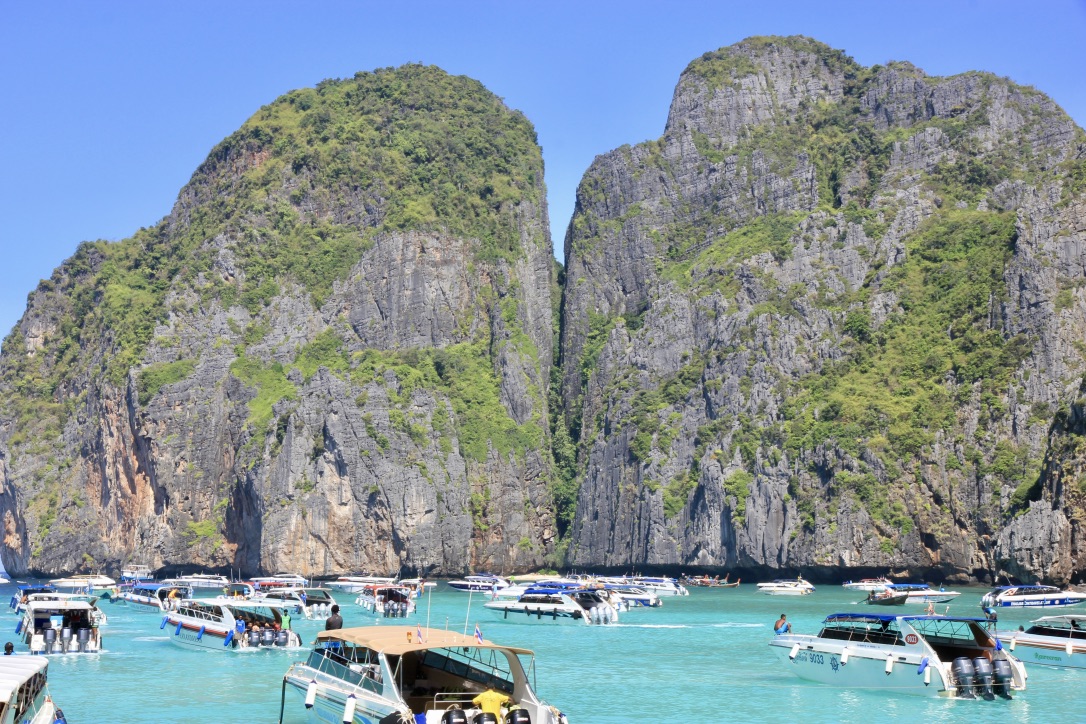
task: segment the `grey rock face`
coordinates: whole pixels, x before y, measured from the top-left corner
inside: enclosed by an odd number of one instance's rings
[[[171,569],[286,570],[324,577],[360,570],[451,575],[482,568],[508,572],[539,568],[554,550],[547,396],[553,345],[551,318],[553,272],[545,205],[541,157],[537,145],[502,163],[527,168],[522,179],[490,178],[505,191],[484,210],[508,222],[499,255],[483,253],[484,240],[449,230],[378,228],[396,194],[379,180],[350,178],[334,189],[320,187],[318,164],[277,160],[268,132],[249,124],[217,148],[180,194],[176,206],[136,253],[197,241],[188,270],[168,278],[162,317],[128,373],[119,381],[99,372],[119,349],[123,330],[85,341],[86,364],[67,374],[60,340],[78,305],[101,300],[87,291],[111,250],[87,245],[35,293],[16,334],[5,343],[3,388],[16,402],[0,412],[0,500],[3,504],[3,561],[12,572],[111,568],[131,560]],[[359,241],[350,268],[318,297],[292,273],[272,280],[249,278],[286,234],[297,233],[282,218],[296,218],[305,235],[333,227]],[[435,86],[464,95],[504,129],[524,123],[474,84],[428,69],[411,67],[398,72],[426,92]],[[49,422],[36,426],[24,387],[37,374],[66,380],[44,406]],[[319,102],[320,90],[286,97],[292,108]],[[227,224],[209,223],[224,206],[232,211]],[[259,173],[258,200],[247,197]]]
[[[1082,333],[1082,191],[1069,194],[1068,164],[1081,153],[1083,135],[1052,101],[1034,91],[981,73],[934,79],[907,63],[867,69],[805,38],[752,39],[705,56],[683,72],[662,138],[599,156],[584,177],[566,243],[567,269],[561,347],[567,417],[579,422],[582,480],[570,550],[572,565],[741,568],[764,572],[801,569],[819,576],[855,567],[975,581],[1005,575],[1066,581],[1079,575],[1080,532],[1070,522],[1080,505],[1039,461],[1056,455],[1046,432],[1058,407],[1073,399],[1086,367],[1078,351]],[[909,358],[885,356],[902,325],[923,329],[916,284],[939,284],[939,270],[915,276],[925,257],[921,239],[965,233],[958,224],[1005,224],[1013,245],[990,289],[965,308],[1004,359],[990,373],[997,385],[923,351],[908,353],[931,367],[922,395],[910,386]],[[937,423],[908,406],[932,403],[953,414]],[[886,385],[897,389],[899,412],[882,392]]]

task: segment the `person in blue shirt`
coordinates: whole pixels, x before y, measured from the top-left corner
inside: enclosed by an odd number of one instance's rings
[[[782,613],[780,617],[774,625],[774,630],[777,635],[791,632],[791,627],[790,623],[786,621],[786,615]]]

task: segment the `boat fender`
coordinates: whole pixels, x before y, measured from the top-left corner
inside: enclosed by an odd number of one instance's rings
[[[793,645],[793,646],[789,654],[789,658],[794,661],[797,654],[801,646],[797,643]]]
[[[894,664],[894,656],[892,653],[888,653],[886,663],[885,672],[888,676],[892,673]]]
[[[1068,656],[1072,656],[1074,652],[1073,642],[1069,639],[1066,644],[1065,649]]]
[[[931,667],[925,667],[923,679],[925,686],[929,686],[931,682]]]
[[[348,696],[343,713],[342,720],[343,724],[352,724],[354,720],[354,715],[357,701],[355,696],[353,694]]]
[[[179,621],[176,627],[175,632],[175,636],[180,635],[181,629],[182,631],[183,626],[182,622]]]
[[[1012,637],[1010,642],[1009,649],[1012,653],[1015,649],[1016,645],[1016,637]]]
[[[223,646],[226,647],[230,645],[233,640],[234,636],[234,630],[230,630],[225,637]]]
[[[842,649],[840,660],[841,665],[847,665],[849,658],[850,653],[847,646]]]
[[[197,641],[200,641],[205,632],[206,628],[205,626],[201,626],[198,632],[196,637]]]
[[[168,617],[164,616],[160,625],[160,630],[164,629],[166,625],[168,622]]]
[[[929,657],[925,656],[921,658],[917,671],[918,675],[923,673],[928,667],[930,663]]]
[[[21,632],[23,628],[24,619],[20,619],[17,623],[15,629],[15,633],[17,634],[21,633]]]
[[[305,701],[305,708],[310,709],[314,707],[317,690],[317,682],[312,679],[308,686]]]

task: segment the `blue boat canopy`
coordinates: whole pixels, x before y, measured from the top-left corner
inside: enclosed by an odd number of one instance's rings
[[[840,621],[887,622],[891,622],[899,619],[909,621],[954,621],[986,623],[987,618],[931,615],[902,615],[867,613],[838,613],[827,616],[824,622],[835,621]]]

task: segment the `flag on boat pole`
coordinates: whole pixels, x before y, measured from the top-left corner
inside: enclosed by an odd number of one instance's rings
[[[484,641],[481,631],[478,624],[475,624],[474,637],[481,645]]]
[[[421,625],[417,623],[416,630],[416,634],[417,642],[421,644],[424,643],[424,639],[421,627]]]

